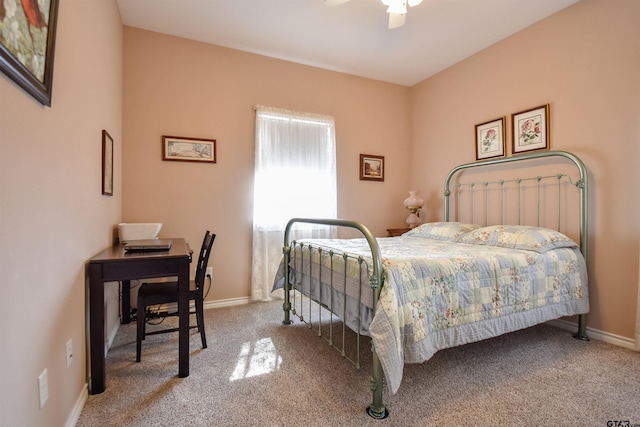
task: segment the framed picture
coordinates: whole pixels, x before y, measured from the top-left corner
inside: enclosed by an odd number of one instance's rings
[[[205,162],[216,163],[216,140],[211,139],[189,138],[170,136],[162,136],[163,146],[163,160],[189,161],[196,162]]]
[[[106,130],[102,130],[102,194],[112,196],[113,194],[113,139]]]
[[[0,70],[35,99],[45,106],[51,106],[53,70],[56,25],[59,0],[19,1],[15,0],[8,3],[0,1],[0,47]]]
[[[505,135],[504,130],[506,117],[502,117],[475,126],[476,136],[476,160],[486,159],[496,157],[501,157],[505,156]]]
[[[360,154],[360,180],[384,181],[384,157],[380,156],[364,154]]]
[[[512,125],[513,137],[512,141],[513,147],[512,153],[515,154],[535,150],[549,149],[549,103],[538,107],[512,114]]]

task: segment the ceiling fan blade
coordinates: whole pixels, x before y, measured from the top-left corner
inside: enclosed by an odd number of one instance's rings
[[[405,24],[405,18],[406,14],[403,14],[389,13],[389,17],[388,26],[389,29],[393,29],[401,26]]]
[[[325,4],[330,7],[337,6],[350,0],[324,0]]]

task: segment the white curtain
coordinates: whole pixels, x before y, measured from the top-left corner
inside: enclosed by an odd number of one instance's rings
[[[284,230],[287,223],[292,217],[323,218],[336,218],[337,212],[335,126],[333,117],[258,106],[256,110],[256,137],[254,192],[252,281],[252,300],[265,300],[282,295],[271,293],[274,278],[281,259],[284,240]],[[290,237],[297,239],[304,237],[322,238],[336,236],[335,228],[313,225],[298,225]]]

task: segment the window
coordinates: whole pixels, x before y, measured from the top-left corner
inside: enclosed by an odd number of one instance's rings
[[[256,141],[254,191],[252,289],[252,300],[269,299],[273,279],[281,257],[285,226],[290,218],[297,217],[336,218],[337,212],[335,128],[333,117],[283,110],[265,107],[256,107]],[[330,237],[335,235],[335,231],[324,226],[307,225],[297,228],[296,237]]]

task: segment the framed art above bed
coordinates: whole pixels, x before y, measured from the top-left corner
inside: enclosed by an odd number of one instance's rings
[[[505,117],[501,117],[475,126],[476,136],[476,160],[505,156],[505,135],[504,131],[505,125]]]
[[[549,149],[549,104],[545,104],[540,106],[512,114],[511,118],[512,132],[512,153],[515,154],[531,151]]]

